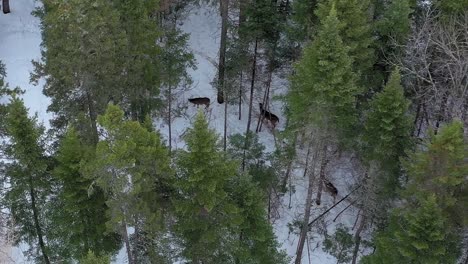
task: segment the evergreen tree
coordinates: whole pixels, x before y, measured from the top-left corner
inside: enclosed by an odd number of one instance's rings
[[[261,201],[262,194],[250,178],[237,172],[238,164],[226,157],[224,152],[219,148],[217,135],[208,126],[203,114],[199,112],[195,121],[194,126],[186,135],[187,150],[178,154],[177,160],[179,197],[174,200],[177,218],[176,231],[183,240],[183,256],[193,263],[286,263],[284,254],[277,251],[277,245],[270,225],[266,219],[265,207]]]
[[[110,220],[105,213],[108,208],[105,202],[104,193],[98,187],[94,187],[94,191],[88,194],[88,188],[92,186],[92,180],[86,178],[81,171],[80,167],[93,160],[94,154],[94,149],[84,144],[79,138],[75,129],[71,128],[67,132],[61,141],[55,157],[57,164],[52,174],[60,187],[57,197],[51,202],[54,210],[49,214],[54,227],[51,231],[50,240],[54,242],[55,251],[59,251],[62,261],[70,257],[76,260],[82,258],[91,250],[99,255],[115,253],[119,249],[120,243],[119,236],[115,233],[107,232],[105,223]]]
[[[225,189],[228,180],[236,176],[237,172],[237,164],[225,159],[225,155],[219,150],[217,136],[212,130],[208,128],[208,124],[200,110],[194,124],[193,128],[189,129],[186,136],[187,151],[179,152],[177,158],[177,186],[179,190],[180,197],[174,201],[176,210],[177,219],[176,230],[183,240],[183,256],[193,263],[233,263],[232,252],[234,248],[233,243],[234,238],[229,230],[241,223],[242,219],[239,213],[239,208],[228,199],[228,194]]]
[[[435,194],[439,205],[445,214],[449,216],[449,222],[452,227],[466,226],[468,223],[468,212],[464,209],[467,207],[468,195],[468,186],[465,178],[468,172],[467,149],[468,144],[465,142],[463,134],[463,126],[461,122],[454,122],[443,127],[437,135],[433,136],[426,148],[415,153],[410,156],[409,160],[405,162],[405,167],[408,173],[408,179],[409,181],[406,192],[406,197],[424,197],[428,194]]]
[[[162,33],[158,26],[156,19],[153,15],[159,4],[157,0],[113,0],[113,7],[118,11],[121,29],[125,32],[126,45],[123,53],[118,55],[122,57],[123,64],[122,66],[125,73],[119,92],[123,94],[120,103],[121,107],[128,111],[133,120],[138,120],[142,122],[147,114],[149,114],[160,105],[157,99],[161,78],[161,74],[168,65],[160,60],[161,48],[156,42]]]
[[[258,175],[252,174],[254,176],[243,175],[239,175],[231,180],[228,187],[230,199],[240,208],[240,215],[242,218],[242,222],[236,230],[239,238],[237,249],[235,256],[236,263],[255,264],[285,264],[290,262],[284,251],[278,251],[279,244],[277,242],[271,226],[267,218],[267,213],[265,209],[264,196],[263,192],[252,179]]]
[[[136,87],[122,87],[124,75],[124,70],[126,50],[128,45],[125,33],[119,20],[119,12],[113,6],[110,0],[74,0],[68,1],[46,0],[42,9],[36,12],[42,21],[43,44],[42,62],[35,62],[35,72],[31,79],[37,82],[41,77],[45,77],[44,94],[52,99],[48,110],[54,112],[56,116],[52,122],[54,127],[61,129],[71,122],[90,143],[97,144],[98,139],[97,122],[97,116],[103,113],[109,100],[113,99],[118,101],[124,92],[121,88],[129,90],[136,89]]]
[[[349,229],[343,226],[339,226],[335,232],[332,236],[327,236],[324,242],[324,246],[323,247],[324,251],[328,252],[337,258],[337,263],[348,263],[352,260],[351,255],[354,242],[351,234],[349,234]]]
[[[259,142],[259,137],[257,133],[250,132],[247,139],[248,145],[245,144],[246,140],[244,135],[239,134],[235,134],[229,137],[229,145],[228,152],[235,160],[241,160],[245,149],[245,153],[246,151],[245,160],[246,171],[253,177],[252,180],[256,182],[263,191],[266,191],[275,184],[276,176],[277,176],[273,169],[267,163],[268,159],[264,152],[265,150],[265,146]]]
[[[94,162],[90,163],[87,169],[88,173],[94,180],[97,186],[103,189],[107,195],[106,203],[109,208],[108,213],[110,220],[107,224],[111,231],[119,232],[124,236],[129,260],[133,263],[139,263],[131,255],[136,245],[131,246],[127,231],[128,226],[135,226],[135,236],[146,236],[153,239],[163,228],[161,218],[169,206],[168,198],[171,192],[171,170],[169,166],[169,159],[167,149],[163,146],[158,133],[149,131],[143,127],[136,121],[126,121],[122,110],[118,106],[110,105],[105,115],[99,117],[99,123],[105,131],[104,138],[98,143]]]
[[[316,13],[320,21],[324,21],[329,14],[330,7],[335,6],[336,10],[336,14],[339,21],[339,34],[344,44],[350,47],[348,53],[352,60],[352,71],[358,74],[361,81],[359,85],[369,85],[369,80],[372,76],[371,69],[375,60],[373,45],[372,26],[372,14],[370,14],[370,0],[320,0],[317,8]]]
[[[351,134],[356,123],[355,96],[360,92],[355,83],[356,78],[352,70],[352,60],[348,54],[348,47],[344,44],[340,35],[340,25],[336,10],[333,6],[329,11],[329,15],[324,19],[317,35],[313,42],[305,48],[303,57],[296,67],[296,74],[292,79],[292,84],[287,98],[290,116],[291,127],[299,128],[311,124],[315,124],[326,134],[331,132],[340,135],[344,141]]]
[[[376,236],[376,250],[374,254],[363,258],[363,263],[374,263],[385,264],[402,263],[431,264],[456,263],[458,247],[456,238],[447,227],[447,218],[437,204],[435,195],[431,194],[427,198],[419,200],[417,206],[413,208],[409,208],[402,211],[394,211],[387,229]]]
[[[50,171],[53,164],[46,155],[46,148],[44,136],[44,128],[37,124],[37,118],[28,118],[28,112],[24,105],[22,100],[14,97],[8,106],[8,111],[5,120],[6,134],[9,140],[4,153],[11,162],[5,164],[5,183],[9,185],[4,194],[4,202],[10,212],[15,225],[14,233],[17,239],[14,244],[23,242],[31,246],[27,256],[39,262],[49,264],[53,260],[50,248],[46,245],[48,232],[46,219],[47,214],[46,205],[49,199],[52,189],[53,183],[50,176]]]
[[[387,47],[392,44],[403,45],[409,34],[410,33],[411,21],[410,15],[412,11],[409,0],[394,0],[384,7],[384,11],[382,16],[376,23],[376,28],[379,34],[382,39],[384,47]],[[395,41],[397,43],[387,43],[391,41]]]
[[[383,91],[375,95],[370,104],[365,123],[365,129],[363,135],[363,140],[364,144],[363,155],[368,163],[376,163],[381,175],[386,175],[386,177],[378,181],[380,186],[386,189],[385,195],[388,199],[390,193],[394,193],[395,189],[398,185],[398,180],[400,173],[400,158],[405,155],[405,150],[411,149],[411,136],[412,126],[410,118],[408,114],[409,101],[405,98],[403,89],[400,83],[400,75],[397,68],[392,73],[390,78]]]
[[[87,257],[82,258],[79,263],[82,264],[110,264],[110,259],[108,256],[104,256],[100,257],[97,256],[91,251],[90,250],[86,256]]]

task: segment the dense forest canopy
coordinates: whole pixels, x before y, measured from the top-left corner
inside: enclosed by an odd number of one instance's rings
[[[149,0],[44,0],[33,14],[41,21],[42,42],[40,59],[33,61],[32,84],[43,83],[43,94],[51,99],[47,110],[53,114],[49,131],[25,105],[22,87],[10,87],[6,80],[9,69],[0,61],[0,223],[15,245],[26,244],[28,248],[25,253],[31,263],[108,263],[123,250],[129,263],[258,264],[311,263],[314,251],[325,252],[334,263],[437,263],[468,263],[468,0],[221,0],[217,1]],[[219,13],[217,58],[210,58],[216,72],[211,87],[204,88],[211,98],[201,96],[187,100],[186,95],[193,85],[192,72],[198,66],[189,35],[180,28],[185,17],[200,8],[210,8]],[[278,238],[280,227],[286,227],[294,238],[294,252],[285,250]],[[199,108],[179,138],[173,134],[191,107]],[[242,127],[235,130],[228,124],[234,120]],[[213,118],[221,124],[214,127]]]

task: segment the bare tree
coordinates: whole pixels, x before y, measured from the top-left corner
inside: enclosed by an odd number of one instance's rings
[[[403,59],[393,58],[396,63],[406,74],[407,86],[410,90],[414,100],[417,104],[417,116],[420,120],[415,120],[415,124],[419,123],[419,131],[423,121],[426,121],[426,125],[434,128],[436,132],[441,124],[456,119],[461,120],[467,123],[468,97],[468,10],[461,14],[455,14],[442,16],[438,11],[428,8],[419,22],[413,26],[413,31],[405,48],[405,55]]]

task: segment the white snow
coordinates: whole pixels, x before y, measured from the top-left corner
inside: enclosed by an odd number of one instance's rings
[[[35,87],[29,83],[29,75],[33,68],[30,60],[40,60],[40,50],[41,36],[39,24],[39,20],[31,15],[31,11],[39,4],[33,0],[15,0],[10,2],[12,12],[7,15],[0,13],[0,59],[6,64],[7,72],[7,81],[12,88],[18,86],[27,91],[23,97],[26,105],[30,110],[31,115],[37,112],[39,120],[48,126],[48,120],[53,116],[46,112],[50,100],[42,94],[42,83]],[[213,6],[207,7],[204,2],[201,7],[190,7],[190,12],[181,25],[181,29],[185,32],[190,33],[189,45],[197,60],[197,70],[189,70],[194,82],[192,88],[177,99],[187,102],[188,97],[209,97],[212,102],[209,109],[205,111],[211,126],[221,135],[223,134],[224,120],[224,105],[219,105],[216,101],[216,92],[211,84],[217,72],[217,66],[220,31],[220,19],[217,8]],[[294,256],[298,238],[296,234],[289,234],[288,225],[292,220],[302,215],[305,201],[307,181],[303,179],[301,170],[295,170],[293,179],[296,190],[292,197],[291,208],[288,208],[289,200],[288,194],[283,198],[280,210],[280,218],[275,221],[274,228],[279,241],[290,256]],[[316,263],[328,264],[337,262],[333,257],[323,252],[320,243],[324,237],[317,235],[314,228],[310,233],[315,238],[309,241],[309,251],[306,244],[302,263]],[[181,137],[197,112],[197,108],[190,104],[185,116],[176,119],[173,123],[173,146],[180,148],[184,146]],[[237,117],[237,106],[229,106],[228,121],[228,134],[245,133],[248,111],[247,102],[244,102],[241,122]],[[349,174],[342,171],[338,171],[332,174],[336,180],[337,186],[341,195],[346,195],[348,183],[353,181]],[[10,259],[0,259],[0,263],[27,263],[21,253],[22,249],[15,247],[3,251],[10,251]],[[260,134],[261,141],[270,151],[274,149],[274,140],[272,135],[266,128]],[[273,82],[272,89],[275,94],[283,93],[288,81],[275,76]],[[330,233],[336,225],[331,221],[335,215],[348,204],[345,202],[330,212],[325,219]],[[322,204],[320,208],[312,207],[312,219],[332,204],[331,198],[325,193]],[[356,212],[350,209],[339,218],[348,225],[352,227]],[[285,125],[281,113],[281,103],[273,102],[272,110],[280,116],[280,128]],[[126,263],[125,247],[117,254],[115,263]],[[159,121],[157,127],[167,139],[167,126]],[[261,99],[262,94],[255,94],[254,108]],[[254,130],[256,125],[255,113],[259,111],[255,108],[252,125]]]

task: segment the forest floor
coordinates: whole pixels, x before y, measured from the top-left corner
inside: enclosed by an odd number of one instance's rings
[[[190,34],[189,47],[196,57],[197,69],[189,71],[193,81],[192,86],[177,97],[181,104],[185,102],[187,109],[183,115],[174,120],[172,145],[176,148],[183,148],[184,144],[181,138],[193,119],[198,109],[193,105],[187,105],[187,99],[194,97],[209,97],[212,103],[205,112],[213,129],[222,137],[224,126],[224,105],[216,104],[216,93],[211,84],[217,71],[217,66],[220,32],[220,20],[218,9],[214,6],[210,7],[205,5],[201,7],[192,7],[180,24],[180,28],[185,32]],[[0,59],[6,64],[7,72],[7,81],[11,87],[19,86],[27,92],[22,96],[32,116],[37,112],[38,120],[48,127],[51,114],[46,112],[49,101],[42,93],[43,82],[34,87],[29,81],[30,72],[34,69],[30,60],[40,60],[41,34],[39,20],[30,14],[38,4],[35,0],[16,0],[10,2],[12,13],[5,15],[0,13]],[[291,182],[294,187],[294,192],[286,194],[280,201],[273,224],[278,240],[282,247],[291,257],[295,256],[298,237],[297,233],[290,231],[289,225],[296,219],[300,219],[303,215],[307,184],[307,180],[302,177],[302,170],[296,169]],[[344,203],[335,208],[314,227],[309,234],[309,239],[306,244],[302,263],[314,263],[327,264],[336,263],[336,259],[322,250],[322,244],[325,233],[331,234],[335,227],[333,219],[348,203]],[[242,120],[238,120],[238,106],[230,105],[228,109],[228,134],[245,133],[248,111],[248,101],[246,97],[242,105]],[[346,194],[354,177],[344,162],[335,166],[330,178],[335,179],[334,184],[340,191],[338,199]],[[21,254],[27,246],[12,247],[3,241],[0,245],[0,252],[10,252],[2,259],[0,254],[0,263],[28,263]],[[266,151],[274,151],[275,141],[272,132],[264,126],[263,130],[259,135],[260,140],[266,147]],[[325,193],[321,207],[312,207],[311,220],[333,204],[333,199]],[[338,221],[349,227],[353,225],[357,212],[351,208],[340,216]],[[272,89],[274,94],[280,94],[284,91],[288,81],[274,75]],[[253,130],[256,126],[258,111],[258,104],[262,99],[263,93],[258,92],[254,96],[254,108],[252,122]],[[167,139],[167,125],[157,119],[157,127]],[[271,111],[277,114],[281,113],[281,103],[276,101],[272,103]],[[114,263],[126,263],[123,249],[118,255]],[[281,130],[284,123],[285,118],[279,115],[281,124],[277,129]]]

